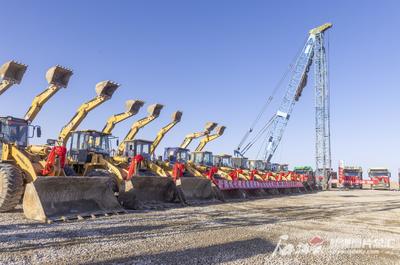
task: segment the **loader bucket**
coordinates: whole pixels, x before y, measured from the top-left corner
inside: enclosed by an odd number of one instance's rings
[[[179,122],[181,121],[182,113],[181,111],[177,111],[172,114],[172,118],[173,122]]]
[[[144,104],[144,102],[140,100],[127,100],[125,103],[125,108],[126,112],[129,112],[134,114],[134,115],[138,113],[140,109]]]
[[[27,68],[27,65],[22,64],[14,61],[10,61],[3,64],[0,68],[0,76],[5,80],[7,80],[15,84],[19,84],[20,83]]]
[[[205,126],[205,130],[209,132],[213,131],[215,129],[218,124],[214,122],[207,122]]]
[[[162,203],[164,202],[168,202],[172,199],[173,191],[174,191],[173,184],[174,186],[172,179],[168,177],[152,176],[134,176],[131,181],[133,188],[129,193],[134,196],[137,201],[142,202],[158,202]]]
[[[223,135],[224,132],[226,128],[225,126],[220,126],[215,130],[217,130],[216,134],[221,135],[219,136]]]
[[[105,177],[82,177],[78,176],[58,177],[45,177],[41,176],[34,181],[26,185],[23,201],[23,207],[24,213],[27,218],[43,222],[64,221],[76,219],[82,219],[86,217],[106,216],[109,214],[114,214],[125,213],[125,211],[121,206],[109,187],[109,178]]]
[[[51,84],[56,85],[56,86],[65,88],[68,84],[69,80],[73,73],[72,70],[63,67],[61,66],[57,65],[55,66],[50,68],[46,73],[46,79],[50,85]]]
[[[213,199],[214,195],[212,190],[211,181],[205,178],[195,177],[182,177],[182,189],[187,200],[206,200]]]
[[[153,116],[158,117],[161,111],[164,106],[161,104],[153,104],[149,106],[147,110],[149,115]]]
[[[108,81],[103,81],[96,84],[96,94],[99,96],[104,96],[109,97],[111,98],[113,94],[120,85],[114,82],[107,80]]]

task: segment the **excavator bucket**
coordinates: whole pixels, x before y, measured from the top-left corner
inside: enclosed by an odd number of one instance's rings
[[[25,216],[29,219],[50,223],[56,221],[64,221],[77,219],[81,219],[89,217],[94,218],[97,216],[106,216],[110,214],[117,214],[126,212],[119,203],[109,186],[109,178],[103,177],[82,177],[78,176],[58,177],[53,176],[47,177],[40,176],[34,181],[26,185],[23,201],[23,208]]]
[[[27,65],[22,64],[14,61],[10,61],[3,64],[0,68],[0,75],[3,79],[12,82],[10,83],[18,84],[20,83],[27,68]]]
[[[51,67],[46,73],[46,79],[50,85],[51,84],[56,85],[56,86],[66,88],[68,85],[69,80],[73,73],[72,70],[65,68],[61,66],[57,65],[58,66]]]
[[[214,198],[211,182],[211,181],[205,178],[197,177],[182,177],[181,179],[182,185],[182,189],[185,195],[186,199],[191,200],[209,200]]]
[[[164,106],[161,104],[153,104],[149,106],[147,110],[149,115],[158,117],[159,116],[161,111]]]
[[[172,116],[172,121],[175,122],[179,122],[181,121],[182,113],[181,111],[177,111],[173,113]]]
[[[209,132],[213,131],[216,127],[218,124],[219,123],[211,122],[207,122],[205,126],[205,130]]]
[[[107,80],[108,81],[103,81],[96,84],[96,88],[95,88],[97,96],[103,96],[112,97],[113,94],[120,85],[114,82]]]
[[[144,102],[140,100],[127,100],[125,103],[125,108],[126,112],[129,112],[134,114],[134,115],[138,113],[140,109],[144,104]]]

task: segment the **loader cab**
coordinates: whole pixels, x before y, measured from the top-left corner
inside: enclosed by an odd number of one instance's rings
[[[248,160],[248,167],[250,170],[254,170],[265,171],[267,168],[266,162],[265,162],[261,160]]]
[[[190,161],[196,165],[209,166],[213,166],[213,156],[212,152],[206,151],[203,151],[199,152],[192,152],[191,156]]]
[[[151,159],[150,148],[153,142],[146,140],[136,139],[129,141],[125,141],[125,149],[124,156],[131,158],[137,155],[142,155],[146,160],[150,160]]]
[[[177,147],[166,147],[164,153],[164,160],[169,162],[172,163],[178,162],[185,163],[190,160],[190,150],[188,149]]]
[[[248,169],[248,158],[240,157],[233,157],[232,160],[232,164],[234,168],[247,169]]]
[[[40,137],[41,132],[40,127],[36,126],[30,126],[26,120],[12,117],[8,117],[0,117],[0,142],[9,143],[14,143],[21,147],[27,147],[28,143],[28,139],[34,136],[35,129],[37,128],[37,136]],[[29,127],[33,127],[32,135],[29,135]]]
[[[220,155],[214,156],[214,165],[220,167],[225,167],[232,168],[232,157],[231,155],[223,154],[225,155]]]
[[[70,147],[68,152],[69,160],[80,163],[88,163],[91,161],[94,154],[98,155],[102,155],[104,157],[109,157],[111,152],[110,143],[114,137],[112,135],[92,130],[85,131],[78,131],[72,132],[70,142]]]

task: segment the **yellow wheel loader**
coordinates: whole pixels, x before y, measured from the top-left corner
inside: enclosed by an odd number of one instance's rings
[[[57,149],[48,145],[28,146],[28,127],[35,128],[39,137],[41,133],[39,127],[30,125],[33,119],[46,101],[61,87],[66,87],[72,71],[58,66],[49,70],[46,77],[50,85],[47,90],[35,98],[30,109],[24,119],[9,117],[1,119],[2,162],[0,167],[2,188],[0,197],[2,202],[0,206],[1,211],[6,211],[14,208],[21,198],[21,190],[24,191],[23,200],[23,207],[24,213],[27,218],[44,222],[51,222],[59,220],[78,219],[125,212],[119,204],[108,185],[109,179],[102,177],[65,176],[62,167],[64,152],[57,153],[53,151],[62,149]],[[100,82],[96,88],[98,95],[95,101],[102,102],[110,98],[117,86],[109,82]],[[88,112],[80,112],[85,114]]]
[[[182,112],[178,111],[172,114],[172,121],[161,129],[154,140],[152,141],[138,139],[126,140],[122,143],[126,146],[120,149],[124,150],[121,155],[128,163],[118,163],[120,168],[128,169],[127,179],[130,179],[133,187],[131,191],[137,202],[138,207],[149,202],[167,202],[172,199],[174,190],[173,183],[170,173],[157,163],[154,158],[155,150],[167,133],[181,120]],[[120,161],[122,158],[116,158]]]
[[[166,147],[164,153],[164,161],[159,161],[160,166],[170,175],[172,175],[175,165],[178,163],[184,164],[185,172],[183,173],[182,184],[182,189],[186,197],[190,200],[207,200],[215,198],[223,201],[224,200],[220,194],[216,189],[215,185],[206,176],[207,170],[200,171],[194,164],[190,162],[190,150],[186,148],[193,140],[202,137],[207,137],[218,124],[213,122],[208,122],[205,127],[204,131],[192,133],[187,135],[180,146],[181,147]]]
[[[123,155],[126,143],[137,134],[140,129],[158,117],[163,106],[159,104],[149,105],[148,112],[148,116],[137,121],[133,124],[123,143],[118,145],[118,149],[121,155],[114,155],[110,143],[115,137],[110,134],[115,124],[126,119],[129,111],[131,116],[139,110],[143,105],[142,101],[137,100],[135,101],[130,101],[128,105],[125,114],[121,113],[110,117],[102,131],[90,130],[81,130],[70,132],[70,136],[68,156],[68,167],[67,174],[74,174],[88,176],[104,176],[108,178],[107,184],[118,198],[121,204],[127,208],[136,208],[137,203],[135,190],[133,191],[134,185],[128,177],[128,170],[130,158]]]

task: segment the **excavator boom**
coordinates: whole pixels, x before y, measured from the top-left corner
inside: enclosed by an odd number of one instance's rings
[[[112,131],[117,123],[121,122],[132,116],[137,114],[140,109],[144,104],[144,102],[140,100],[127,100],[125,103],[125,112],[117,114],[112,116],[108,119],[106,124],[101,132],[111,134]]]
[[[56,93],[62,88],[66,88],[68,84],[69,80],[73,73],[72,70],[62,67],[57,65],[57,66],[52,67],[47,71],[46,75],[46,79],[49,84],[48,88],[35,97],[30,107],[25,115],[25,119],[30,123],[33,121],[45,103]]]
[[[208,122],[205,127],[205,130],[201,132],[198,132],[190,134],[187,135],[184,140],[180,146],[181,148],[185,148],[185,150],[192,141],[193,140],[204,136],[209,134],[217,125],[217,123],[212,122]]]
[[[226,127],[225,126],[221,126],[217,128],[217,133],[216,133],[212,135],[206,135],[201,141],[195,150],[197,152],[199,152],[203,150],[207,143],[214,140],[223,135],[224,132]]]
[[[23,64],[13,61],[9,61],[1,66],[0,69],[0,76],[2,80],[0,84],[0,95],[7,91],[12,85],[16,84],[20,84],[20,83],[27,68],[27,66]]]
[[[101,81],[96,86],[96,92],[97,96],[93,99],[81,105],[73,117],[62,129],[59,135],[58,140],[61,145],[65,146],[70,136],[72,131],[74,131],[80,124],[91,110],[92,110],[106,101],[110,99],[115,91],[120,85],[111,81]]]

